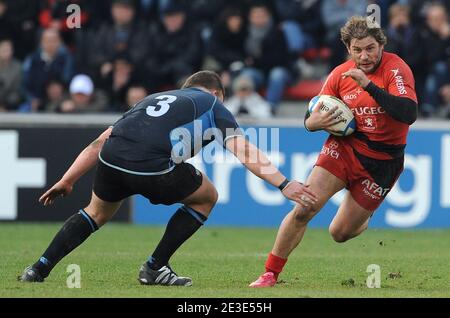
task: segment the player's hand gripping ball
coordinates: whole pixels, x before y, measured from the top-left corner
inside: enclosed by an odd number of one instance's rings
[[[355,131],[356,127],[356,121],[350,108],[341,100],[333,96],[327,95],[320,95],[312,98],[309,103],[308,109],[310,114],[321,101],[323,103],[320,109],[321,113],[327,112],[334,107],[338,107],[337,111],[342,111],[342,114],[336,118],[341,120],[338,123],[331,126],[326,131],[334,135],[339,136],[347,136],[351,134]]]

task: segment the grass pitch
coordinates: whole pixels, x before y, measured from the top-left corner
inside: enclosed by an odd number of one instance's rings
[[[277,229],[221,228],[204,227],[179,249],[172,259],[170,264],[178,274],[193,277],[193,287],[168,287],[142,286],[136,281],[139,267],[153,250],[165,228],[113,224],[107,225],[88,239],[84,244],[60,262],[44,283],[26,284],[18,282],[16,278],[26,266],[34,262],[41,254],[59,228],[60,224],[28,224],[0,223],[0,297],[167,297],[174,298],[207,297],[220,298],[237,297],[248,298],[257,297],[290,298],[313,297],[450,297],[450,230],[418,231],[383,230],[369,230],[361,236],[343,244],[334,243],[325,229],[308,229],[302,243],[291,256],[280,278],[281,282],[272,288],[254,289],[246,287],[263,271],[266,255],[271,249]],[[69,289],[65,283],[69,275],[66,271],[68,264],[78,264],[81,269],[81,288]],[[367,268],[371,264],[378,264],[381,270],[381,288],[370,289],[366,286]]]

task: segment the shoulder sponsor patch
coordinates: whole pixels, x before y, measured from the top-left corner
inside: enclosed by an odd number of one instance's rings
[[[405,86],[403,77],[400,73],[399,68],[395,68],[397,69],[392,69],[391,72],[393,72],[395,83],[400,95],[404,95],[408,93],[407,92]]]

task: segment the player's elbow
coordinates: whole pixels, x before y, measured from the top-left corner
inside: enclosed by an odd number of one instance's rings
[[[411,125],[417,120],[418,114],[418,107],[417,103],[414,103],[414,105],[411,105],[409,110],[407,114],[407,116],[405,116],[405,120],[406,124]]]
[[[408,102],[403,105],[405,107],[399,108],[394,111],[389,112],[393,118],[400,122],[408,125],[412,125],[417,119],[418,115],[418,108],[417,103],[408,100]]]
[[[418,114],[418,104],[414,101],[410,99],[406,98],[405,98],[401,101],[405,104],[403,108],[404,110],[401,115],[402,120],[401,121],[406,124],[411,125],[417,120]]]
[[[408,125],[412,125],[417,119],[417,115],[414,116],[412,115],[408,117],[403,119],[402,122]]]
[[[417,119],[418,115],[418,111],[417,106],[416,106],[409,119],[408,124],[408,125],[412,125]]]

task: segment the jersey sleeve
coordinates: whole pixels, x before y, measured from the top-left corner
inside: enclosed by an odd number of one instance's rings
[[[338,86],[340,77],[339,76],[337,69],[334,69],[329,75],[324,83],[320,92],[319,95],[329,95],[334,96],[339,98],[339,91]]]
[[[114,123],[109,126],[110,127],[114,128],[114,127],[117,123],[136,110],[137,109],[133,107],[131,108],[121,115]]]
[[[225,142],[229,139],[236,136],[242,136],[243,132],[236,121],[234,117],[231,113],[221,102],[217,101],[215,106],[213,110],[215,127],[220,130],[222,138],[223,145],[225,145]]]
[[[400,97],[406,97],[413,100],[417,103],[417,98],[415,90],[415,83],[413,75],[411,70],[407,64],[401,60],[389,63],[389,67],[385,69],[385,73],[387,73],[387,83],[386,87],[389,94]]]

